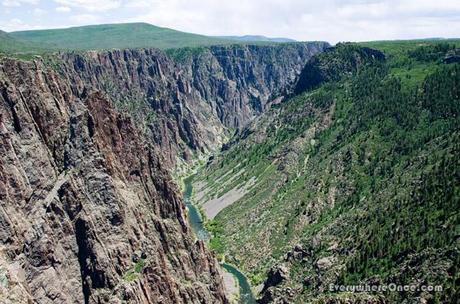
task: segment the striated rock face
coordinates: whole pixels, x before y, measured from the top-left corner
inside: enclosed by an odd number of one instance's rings
[[[226,127],[237,128],[244,126],[256,116],[265,110],[275,99],[288,91],[294,83],[306,61],[329,46],[327,43],[316,42],[314,43],[303,43],[279,46],[250,46],[228,47],[214,47],[198,56],[190,59],[181,65],[186,71],[189,77],[193,80],[192,85],[206,102],[210,104],[220,120]]]
[[[108,72],[75,56],[72,61],[75,72],[66,79],[49,70],[40,62],[29,63],[6,59],[0,61],[0,294],[3,303],[226,303],[221,277],[215,260],[201,242],[195,242],[186,223],[184,206],[163,164],[162,154],[147,144],[141,133],[128,116],[119,114],[105,97],[86,85],[93,83],[96,89],[103,85],[98,78],[108,76]],[[139,56],[152,58],[150,51],[134,52],[116,52],[97,55],[94,59],[113,68],[112,72],[121,76],[130,70],[133,75],[125,80],[126,90],[145,89],[151,85],[140,76],[144,73],[156,75],[159,85],[167,71],[160,70],[161,60],[169,60],[164,56],[155,57],[159,65],[127,64]],[[181,103],[166,105],[165,99],[152,103],[152,107],[174,107],[177,112]],[[168,81],[160,88],[168,95]],[[187,129],[185,121],[183,126],[176,125],[172,127]]]
[[[182,49],[166,53],[153,49],[131,50],[115,50],[103,52],[88,52],[80,54],[62,54],[57,58],[50,58],[51,65],[72,83],[72,90],[75,95],[83,98],[89,93],[88,88],[104,92],[114,100],[118,108],[130,112],[143,127],[161,150],[170,165],[175,165],[177,156],[188,161],[194,153],[198,154],[220,147],[232,130],[244,126],[253,118],[261,113],[273,102],[279,101],[281,96],[291,87],[306,61],[312,56],[328,47],[328,43],[316,42],[273,46],[237,46],[213,47],[194,50]]]

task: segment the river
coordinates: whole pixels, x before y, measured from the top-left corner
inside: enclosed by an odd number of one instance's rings
[[[183,194],[183,198],[188,210],[188,217],[189,223],[197,238],[205,241],[209,241],[210,237],[209,233],[204,226],[200,215],[197,209],[191,200],[193,189],[192,183],[193,177],[192,175],[184,180],[184,184],[185,188]],[[254,297],[252,293],[251,287],[245,275],[238,270],[235,266],[225,263],[221,263],[221,265],[226,271],[230,273],[235,277],[238,282],[239,286],[239,304],[256,304]]]

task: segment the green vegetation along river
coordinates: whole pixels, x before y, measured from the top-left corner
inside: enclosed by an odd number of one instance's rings
[[[193,187],[192,185],[193,175],[184,180],[184,186],[183,198],[188,210],[188,217],[189,223],[192,228],[198,239],[206,241],[210,240],[210,235],[204,226],[203,222],[198,210],[192,202],[191,195],[192,197]],[[251,287],[245,275],[240,272],[235,266],[225,263],[221,263],[221,265],[225,270],[233,275],[238,282],[239,286],[239,303],[244,304],[252,304],[256,302],[252,293]]]

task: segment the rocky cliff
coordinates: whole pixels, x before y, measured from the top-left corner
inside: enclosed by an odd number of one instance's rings
[[[308,90],[314,89],[324,83],[338,80],[345,76],[350,76],[370,65],[376,62],[381,62],[385,59],[385,55],[380,51],[365,47],[353,49],[350,44],[339,44],[338,47],[330,48],[319,56],[315,56],[307,62],[300,75],[294,91],[296,95]],[[344,52],[343,49],[346,49],[342,46],[348,46],[350,50]]]
[[[76,55],[73,60],[75,73],[64,77],[48,69],[41,61],[27,62],[5,59],[0,60],[0,303],[226,303],[221,277],[214,258],[200,241],[195,242],[186,221],[184,205],[163,164],[161,153],[146,142],[140,131],[128,116],[117,112],[105,95],[96,91],[104,83],[96,83],[99,77],[110,75],[99,66],[91,70]],[[156,65],[129,64],[129,55],[137,52],[109,52],[98,56],[99,60],[110,60],[114,75],[124,76],[118,64],[124,63],[133,76],[119,81],[126,84],[126,90],[132,90],[129,84],[137,80],[137,89],[146,89],[151,85],[141,86],[140,73],[156,74],[160,85],[164,68],[160,60],[168,60],[165,56],[155,59]],[[160,88],[167,94],[177,89],[168,90],[167,82]],[[167,106],[165,100],[151,106]],[[145,56],[154,51],[144,51]],[[82,82],[75,82],[80,76]]]
[[[266,46],[229,46],[194,49],[179,49],[166,53],[154,49],[124,50],[62,54],[57,58],[49,58],[48,63],[72,83],[72,90],[75,95],[83,97],[89,93],[88,88],[106,93],[116,104],[119,109],[126,110],[134,116],[161,150],[171,166],[175,165],[177,159],[190,160],[194,155],[213,150],[221,145],[234,129],[242,127],[253,118],[263,112],[271,103],[279,101],[284,94],[289,91],[305,63],[310,57],[328,47],[327,43],[316,42]]]
[[[202,155],[220,145],[233,130],[243,126],[285,95],[290,90],[305,61],[328,46],[324,43],[301,43],[279,46],[235,46],[177,50],[166,53],[152,49],[54,54],[29,62],[0,58],[0,208],[0,296],[7,303],[227,303],[220,273],[214,258],[201,242],[195,242],[186,220],[185,210],[169,172],[181,160],[188,161],[195,155]]]

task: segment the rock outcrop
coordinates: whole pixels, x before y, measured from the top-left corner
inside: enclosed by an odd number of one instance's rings
[[[361,69],[377,62],[383,62],[385,59],[385,54],[381,51],[365,47],[361,47],[353,44],[339,44],[338,47],[330,48],[318,56],[316,56],[307,62],[299,77],[298,81],[295,88],[295,93],[300,94],[305,91],[313,89],[326,82],[337,81],[343,77],[352,75]]]
[[[241,128],[292,89],[294,83],[306,61],[312,56],[328,47],[328,43],[318,42],[267,46],[220,46],[198,49],[180,49],[166,53],[153,49],[125,50],[114,50],[102,52],[66,53],[49,59],[49,63],[72,83],[75,95],[82,97],[88,94],[88,88],[106,93],[116,104],[119,109],[126,110],[134,116],[161,150],[171,167],[176,165],[177,156],[188,162],[194,154],[201,154],[220,147],[233,130]]]
[[[449,64],[456,63],[460,62],[460,49],[458,48],[448,51],[443,59],[443,62]]]
[[[226,303],[221,276],[215,259],[200,241],[195,242],[186,221],[185,208],[174,184],[170,179],[160,152],[148,144],[129,116],[117,112],[110,101],[94,87],[87,86],[103,74],[100,70],[85,70],[75,56],[75,70],[90,78],[75,84],[76,75],[69,75],[67,79],[48,69],[41,61],[27,62],[5,59],[0,60],[0,296],[3,303]],[[132,77],[122,81],[134,81],[141,69],[163,69],[163,64],[152,66],[137,65]],[[112,59],[113,71],[123,77],[113,56],[124,53],[113,52],[102,55]],[[160,81],[162,72],[156,70]],[[168,92],[166,83],[161,89]]]

